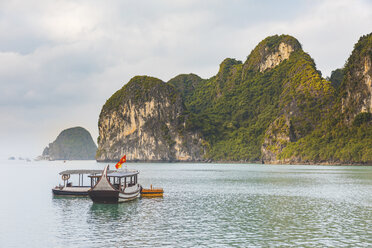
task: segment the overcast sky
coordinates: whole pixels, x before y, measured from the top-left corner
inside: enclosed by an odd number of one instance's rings
[[[144,1],[60,0],[52,1],[30,0],[24,1],[0,0],[0,157],[19,156],[35,157],[41,154],[45,146],[52,142],[63,129],[78,126],[88,129],[96,142],[98,134],[98,117],[102,106],[111,95],[136,75],[151,75],[166,81],[179,74],[193,72],[204,78],[208,78],[216,74],[221,61],[228,57],[244,61],[254,47],[265,37],[276,34],[288,34],[297,38],[314,60],[324,76],[329,76],[332,70],[342,67],[360,36],[372,32],[372,0],[299,1],[199,0],[148,0]]]

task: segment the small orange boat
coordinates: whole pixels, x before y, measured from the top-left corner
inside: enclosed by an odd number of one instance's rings
[[[141,196],[144,197],[163,197],[163,194],[164,192],[162,188],[153,188],[151,184],[151,186],[150,189],[142,188],[141,191]]]

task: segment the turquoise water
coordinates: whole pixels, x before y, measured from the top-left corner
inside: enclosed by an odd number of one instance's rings
[[[163,187],[165,191],[164,198],[152,199],[140,199],[127,203],[116,205],[93,204],[89,199],[69,199],[53,198],[51,188],[61,182],[58,172],[67,169],[92,169],[103,168],[105,164],[88,161],[49,162],[1,161],[2,178],[0,182],[1,203],[0,208],[0,247],[258,247],[281,246],[312,247],[372,247],[372,167],[269,165],[232,164],[156,164],[127,163],[128,168],[140,170],[139,181],[143,186],[155,185]]]

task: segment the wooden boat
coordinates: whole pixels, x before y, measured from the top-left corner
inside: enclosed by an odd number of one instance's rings
[[[163,194],[164,192],[162,188],[153,188],[151,184],[151,186],[150,189],[148,189],[142,188],[141,191],[141,197],[163,197]]]
[[[100,170],[66,170],[59,173],[62,177],[63,183],[63,185],[56,186],[56,187],[52,189],[53,194],[56,196],[79,196],[88,197],[88,190],[92,188],[91,187],[90,185],[84,185],[84,175],[88,175],[95,176],[93,175],[101,174],[103,172]],[[73,183],[69,181],[71,175],[78,175],[79,179],[79,182],[77,186],[73,185]]]
[[[104,169],[101,176],[90,176],[92,188],[88,192],[89,197],[96,203],[116,203],[128,201],[138,198],[140,195],[141,187],[138,183],[137,178],[139,172],[135,170],[119,170],[111,172],[108,172],[108,164]]]

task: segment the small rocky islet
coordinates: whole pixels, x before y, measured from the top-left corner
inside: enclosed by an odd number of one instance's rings
[[[55,141],[49,144],[44,150],[41,157],[38,159],[49,160],[94,160],[97,148],[96,144],[94,142],[90,133],[85,129],[81,127],[74,127],[62,131],[57,137]]]

